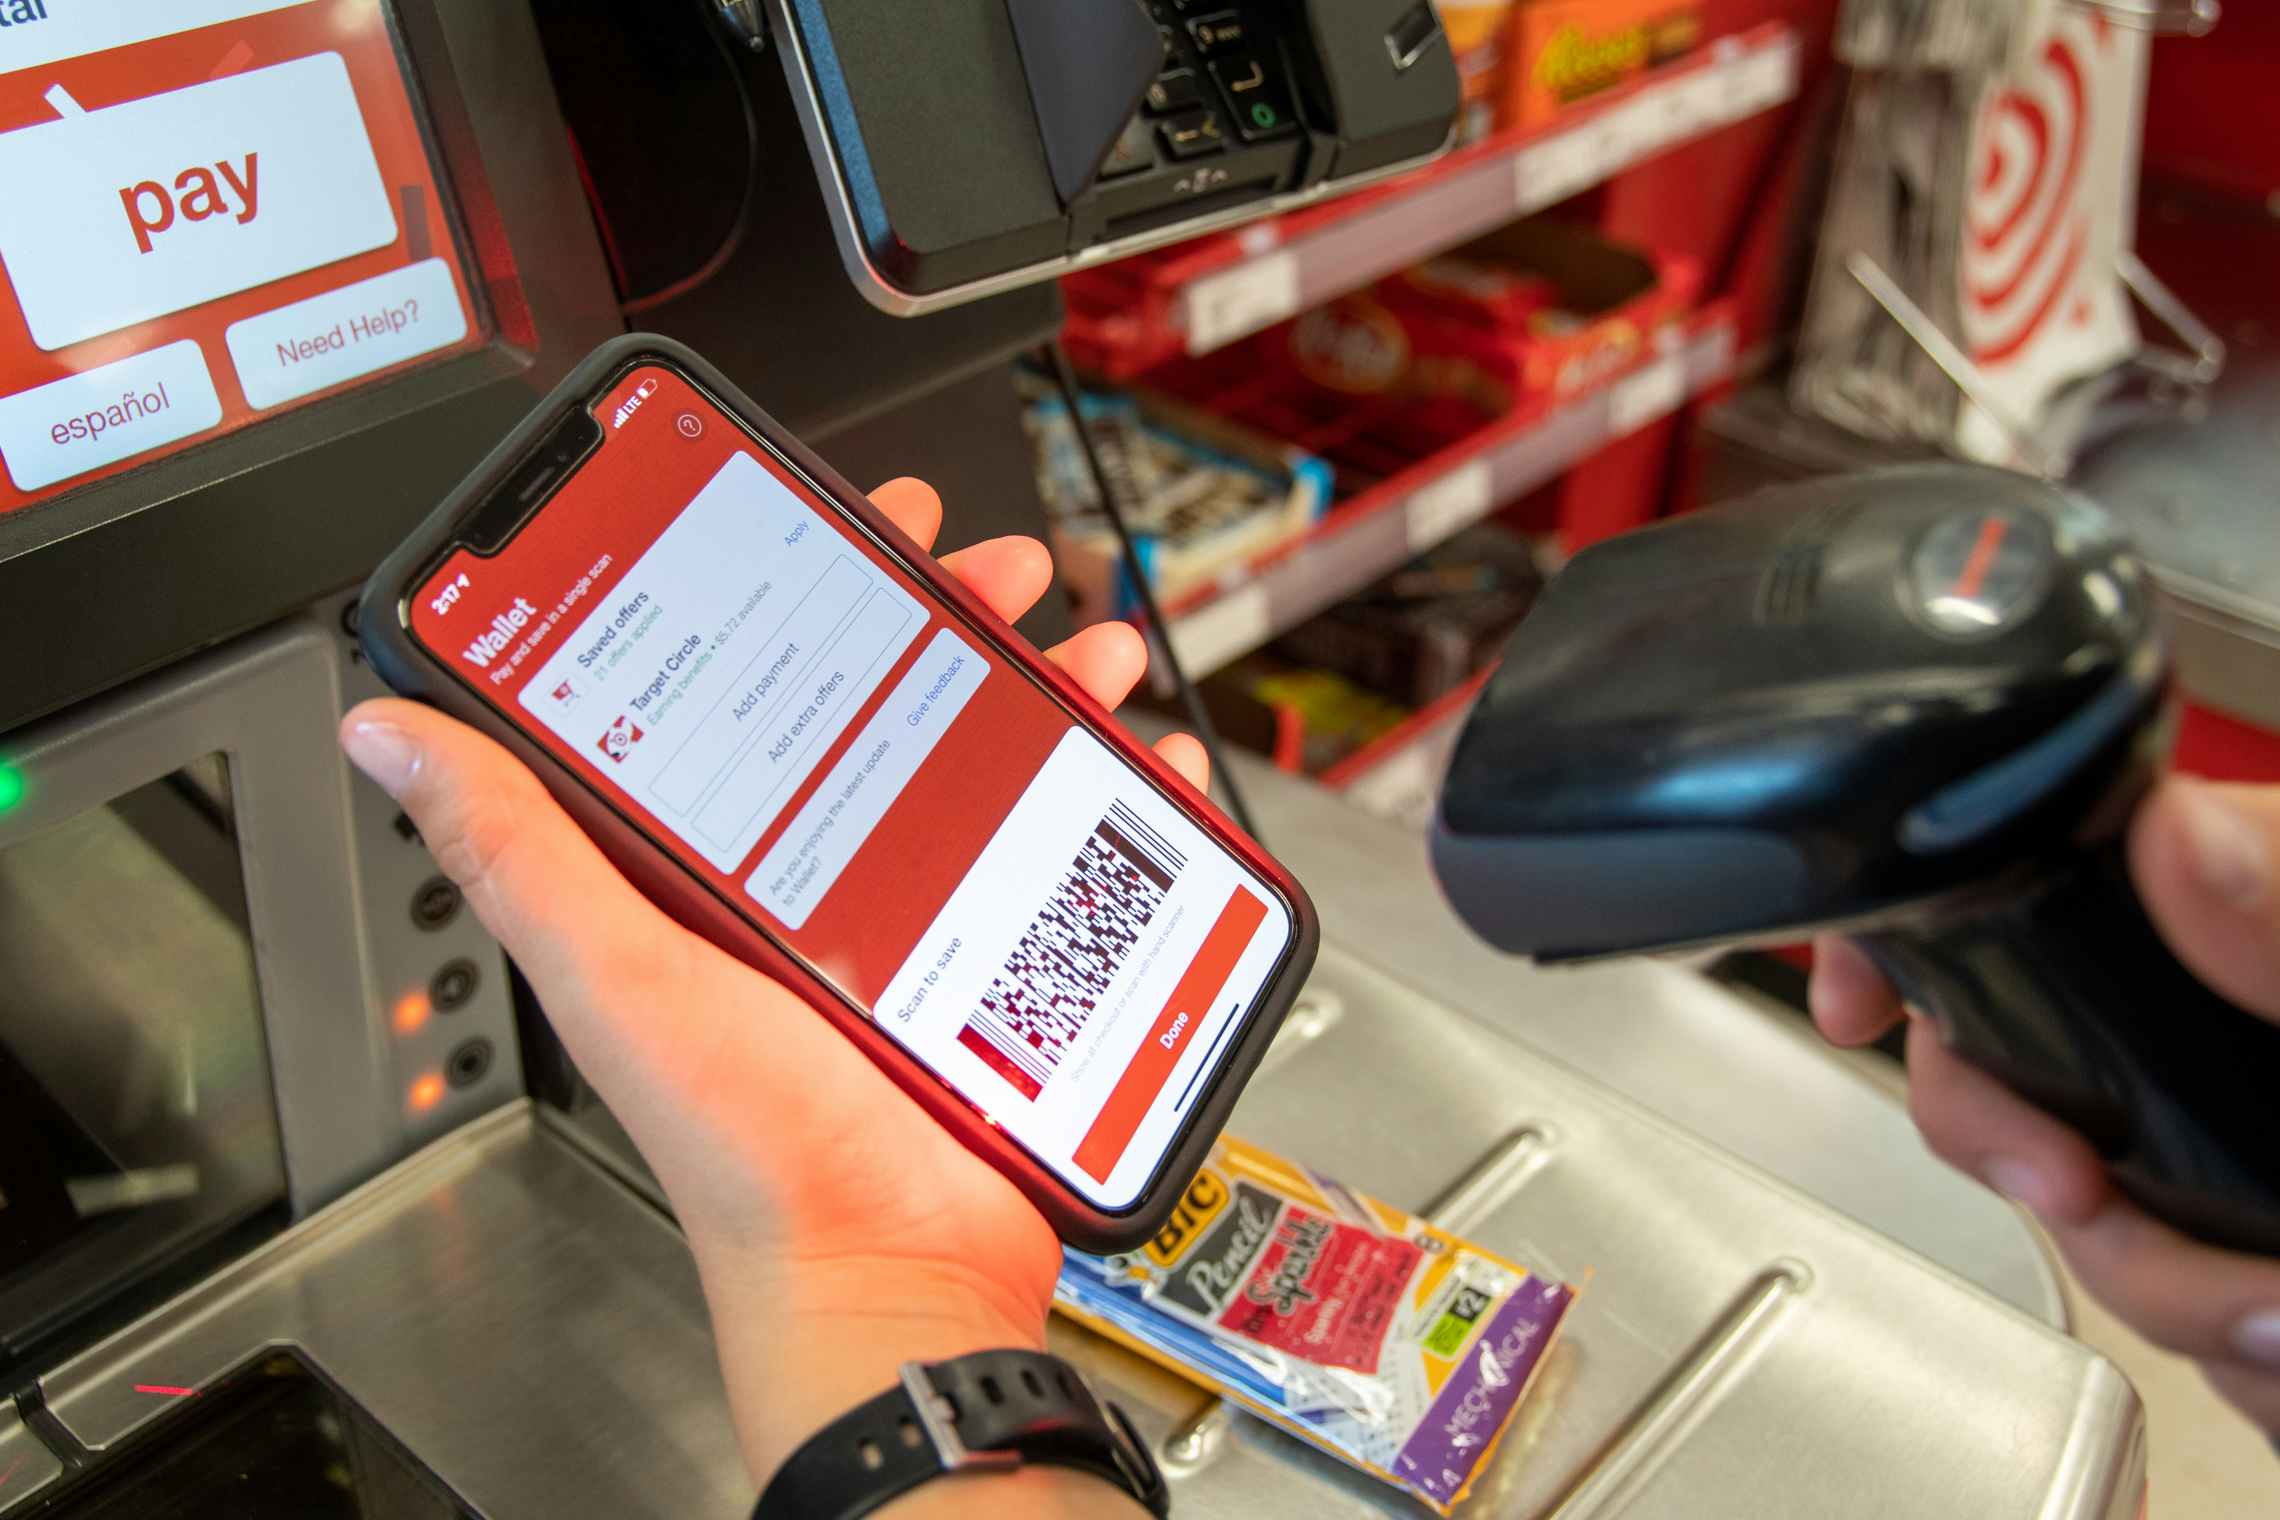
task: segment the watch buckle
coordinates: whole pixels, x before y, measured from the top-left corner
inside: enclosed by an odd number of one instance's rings
[[[1107,1400],[1098,1400],[1110,1430],[1115,1457],[1134,1487],[1137,1496],[1152,1515],[1163,1516],[1169,1512],[1168,1483],[1141,1436],[1121,1407]]]
[[[1019,1452],[969,1449],[959,1436],[955,1425],[956,1413],[949,1399],[934,1385],[924,1364],[915,1361],[902,1363],[899,1369],[900,1380],[944,1473],[1013,1468],[1022,1464]]]

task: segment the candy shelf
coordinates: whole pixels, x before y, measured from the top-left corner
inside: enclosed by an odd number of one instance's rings
[[[1705,46],[1699,58],[1657,72],[1549,125],[1495,136],[1379,186],[1274,219],[1070,276],[1063,282],[1070,313],[1065,339],[1083,368],[1108,379],[1126,380],[1172,357],[1208,353],[1316,305],[1589,188],[1656,154],[1787,102],[1799,89],[1799,42],[1788,25],[1770,23]]]
[[[1736,328],[1731,306],[1715,303],[1664,333],[1653,348],[1588,390],[1561,399],[1535,398],[1491,425],[1333,508],[1304,534],[1261,554],[1213,584],[1198,588],[1165,608],[1173,645],[1189,672],[1198,678],[1233,661],[1512,500],[1538,487],[1608,443],[1670,414],[1731,373]]]

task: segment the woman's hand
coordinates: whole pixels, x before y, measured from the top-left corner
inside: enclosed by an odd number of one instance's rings
[[[2212,1383],[2266,1429],[2280,1434],[2280,1261],[2222,1251],[2188,1240],[2115,1192],[2097,1155],[2082,1137],[1949,1052],[1926,1020],[1911,1020],[1907,1038],[1911,1113],[1936,1154],[2037,1214],[2086,1288],[2150,1340],[2198,1360]],[[2132,875],[2149,914],[2164,939],[2198,978],[2251,1014],[2280,1022],[2280,787],[2223,786],[2177,778],[2164,783],[2138,811],[2129,841]],[[1833,935],[1818,942],[1810,999],[1817,1025],[1836,1044],[1859,1045],[1879,1038],[1904,1018],[1896,995],[1857,946]]]
[[[697,1253],[746,1461],[758,1482],[821,1424],[889,1385],[902,1360],[936,1360],[989,1346],[1040,1346],[1060,1249],[1046,1222],[999,1173],[964,1149],[799,996],[676,925],[626,883],[523,766],[487,738],[424,705],[392,700],[363,703],[345,717],[341,738],[351,758],[403,804],[441,866],[528,978],[565,1045],[656,1170]],[[1023,614],[1049,587],[1050,559],[1036,540],[1004,537],[945,556],[942,564],[1008,621]],[[1090,627],[1047,654],[1106,707],[1120,703],[1145,669],[1145,644],[1129,626]],[[922,547],[934,542],[942,506],[929,486],[901,479],[874,492],[873,501]],[[1192,738],[1173,736],[1158,751],[1200,789],[1205,755]]]

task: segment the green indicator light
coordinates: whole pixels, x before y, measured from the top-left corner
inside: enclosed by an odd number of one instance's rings
[[[10,811],[21,802],[25,794],[26,788],[23,773],[12,765],[0,761],[0,812]]]
[[[1277,116],[1273,107],[1265,102],[1254,103],[1250,110],[1255,124],[1261,127],[1270,127],[1276,124]]]

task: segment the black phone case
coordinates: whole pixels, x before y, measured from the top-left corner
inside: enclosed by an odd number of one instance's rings
[[[1102,1253],[1131,1249],[1156,1233],[1201,1165],[1301,987],[1318,951],[1319,925],[1313,905],[1294,878],[1239,831],[1078,687],[889,522],[863,494],[787,433],[705,360],[671,339],[635,332],[610,341],[587,356],[368,578],[358,608],[359,642],[377,674],[401,695],[429,703],[497,740],[531,769],[634,886],[689,929],[792,988],[866,1052],[900,1087],[965,1144],[1008,1177],[1072,1247]],[[462,523],[528,456],[552,426],[630,366],[653,359],[678,369],[767,442],[784,460],[882,542],[910,572],[1002,657],[1032,674],[1079,722],[1146,775],[1165,797],[1281,894],[1293,916],[1294,939],[1156,1175],[1131,1210],[1111,1214],[1090,1204],[978,1112],[706,883],[685,868],[607,799],[446,672],[409,636],[409,596],[456,543]]]

